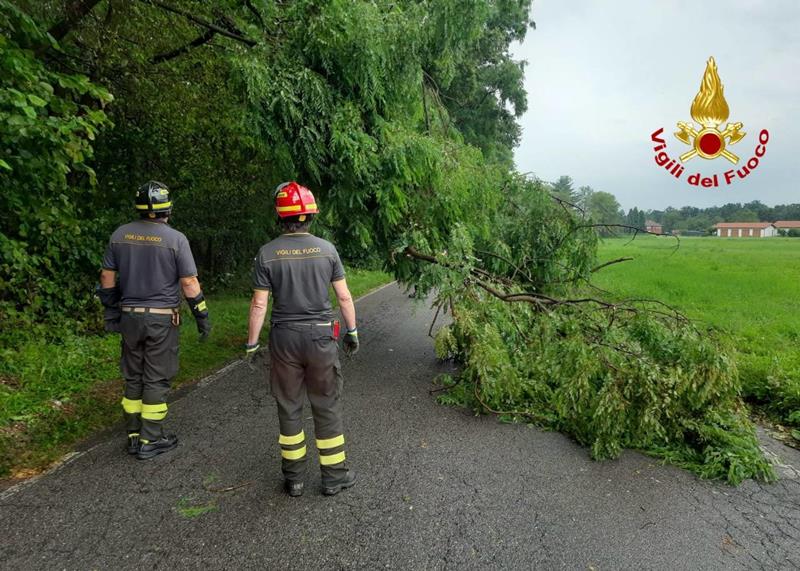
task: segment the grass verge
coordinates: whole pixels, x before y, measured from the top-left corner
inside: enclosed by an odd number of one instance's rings
[[[120,419],[121,382],[118,366],[120,347],[119,335],[78,335],[69,331],[19,332],[4,336],[4,345],[0,352],[0,477],[22,478],[35,474],[54,462],[79,440],[97,430],[111,426]],[[199,343],[191,315],[184,316],[180,343],[181,369],[173,384],[173,388],[201,378],[241,355],[241,349],[246,340],[250,295],[246,293],[208,295],[213,327],[212,335],[206,343]],[[348,270],[348,284],[354,297],[358,297],[392,280],[387,273],[365,270]]]

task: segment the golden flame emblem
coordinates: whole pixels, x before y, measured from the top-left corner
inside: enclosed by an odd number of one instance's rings
[[[712,159],[722,156],[734,164],[740,159],[725,147],[735,144],[744,137],[745,133],[740,131],[743,126],[741,122],[727,124],[724,130],[719,131],[719,126],[728,119],[730,110],[724,96],[724,87],[720,79],[714,57],[709,57],[699,91],[691,104],[691,115],[695,122],[699,123],[702,127],[699,131],[690,124],[682,121],[677,124],[679,131],[674,134],[676,138],[694,148],[680,156],[680,161],[685,162],[697,155],[705,159]]]

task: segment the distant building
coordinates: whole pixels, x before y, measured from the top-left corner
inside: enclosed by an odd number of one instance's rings
[[[772,223],[766,222],[722,222],[714,225],[715,235],[719,237],[772,237],[777,236],[777,229]]]
[[[800,229],[800,221],[777,221],[772,224],[779,230],[783,230]]]
[[[645,225],[645,230],[652,233],[657,234],[663,234],[662,224],[651,220],[646,220]]]

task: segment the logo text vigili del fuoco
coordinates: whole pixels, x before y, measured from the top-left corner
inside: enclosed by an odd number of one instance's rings
[[[691,104],[691,116],[699,127],[692,123],[681,121],[677,123],[678,131],[673,134],[680,142],[691,147],[676,160],[667,154],[667,143],[664,137],[664,127],[660,128],[651,134],[651,140],[654,145],[654,157],[656,164],[678,179],[684,178],[689,185],[709,188],[730,185],[735,181],[745,179],[758,167],[760,159],[764,157],[769,139],[769,132],[763,128],[759,133],[752,154],[746,162],[742,162],[737,154],[731,148],[746,137],[742,122],[728,123],[723,130],[720,126],[729,119],[730,111],[723,92],[724,87],[719,77],[714,57],[710,57],[707,63],[699,91]],[[734,167],[711,175],[698,171],[683,177],[686,170],[685,164],[696,157],[708,160],[722,158],[730,162]]]

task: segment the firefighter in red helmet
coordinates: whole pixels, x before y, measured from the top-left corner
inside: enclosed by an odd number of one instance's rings
[[[303,403],[306,393],[313,413],[316,446],[319,452],[323,495],[333,495],[355,484],[355,474],[347,469],[341,409],[342,380],[338,355],[338,321],[334,320],[329,297],[329,286],[333,285],[347,329],[343,342],[345,354],[354,354],[359,346],[354,305],[345,278],[345,273],[336,248],[330,243],[309,233],[309,227],[319,210],[312,192],[294,181],[278,185],[275,194],[275,206],[283,234],[261,248],[254,262],[254,292],[250,310],[248,340],[245,350],[250,356],[259,348],[258,339],[266,314],[269,295],[274,296],[269,341],[271,390],[277,404],[280,429],[279,441],[285,490],[291,496],[302,495],[307,457],[307,443],[303,425]]]

